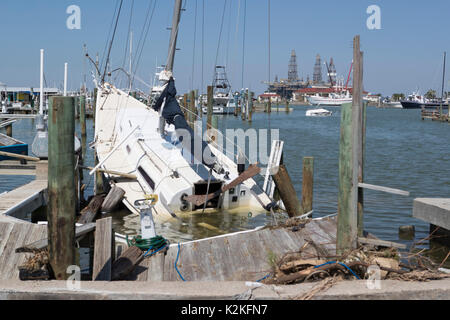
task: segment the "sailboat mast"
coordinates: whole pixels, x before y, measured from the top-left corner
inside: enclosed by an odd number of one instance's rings
[[[442,85],[441,100],[445,99],[444,98],[444,85],[445,79],[446,63],[446,52],[444,52],[444,56],[443,73]]]
[[[174,12],[171,31],[171,35],[169,47],[168,59],[166,67],[167,72],[168,71],[173,71],[174,60],[175,56],[176,47],[178,32],[178,28],[180,20],[181,10],[182,4],[182,0],[175,0]]]
[[[444,90],[445,75],[446,63],[446,52],[444,52],[444,56],[443,71],[442,86],[440,106],[440,116],[442,116],[443,112],[443,108]],[[450,106],[449,109],[450,111]]]
[[[44,112],[44,49],[41,49],[40,52],[40,99],[39,112],[42,116]]]

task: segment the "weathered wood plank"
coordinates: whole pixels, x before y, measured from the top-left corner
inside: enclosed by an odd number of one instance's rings
[[[101,209],[102,213],[109,213],[114,211],[122,200],[125,194],[124,190],[118,187],[114,186],[110,191],[107,196],[104,200]]]
[[[122,253],[121,257],[116,260],[112,265],[112,269],[111,274],[112,272],[111,280],[124,280],[127,276],[131,274],[136,267],[141,261],[143,257],[143,253],[142,250],[135,246],[131,246]]]
[[[300,203],[290,177],[286,168],[285,165],[280,165],[277,170],[275,174],[272,174],[272,178],[274,182],[289,216],[290,217],[298,216],[301,212]]]
[[[164,279],[165,256],[165,254],[164,253],[157,253],[157,254],[151,257],[146,259],[149,260],[149,266],[147,274],[147,281],[163,281]]]
[[[81,211],[81,217],[79,218],[78,223],[83,224],[85,224],[90,223],[95,220],[95,219],[100,212],[101,207],[104,201],[105,197],[104,195],[98,195],[93,197],[93,198],[88,205],[88,206]]]
[[[41,239],[28,244],[16,249],[16,253],[27,249],[43,249],[48,246],[48,237]],[[76,227],[75,238],[78,239],[87,234],[95,230],[97,224],[93,223],[89,223],[82,226]]]
[[[406,249],[406,245],[393,242],[376,239],[369,239],[367,238],[359,237],[357,241],[363,244],[367,244],[377,246],[388,247],[392,247],[400,249]]]
[[[405,196],[409,196],[410,194],[410,192],[392,188],[380,186],[364,183],[358,183],[358,187],[360,188],[373,190],[393,194]]]
[[[4,251],[3,254],[4,259],[0,263],[3,267],[1,273],[1,277],[4,279],[13,279],[15,272],[17,271],[16,279],[18,274],[18,270],[17,268],[19,264],[24,262],[24,256],[22,255],[15,254],[15,248],[21,244],[25,242],[31,231],[33,226],[32,224],[15,224],[9,238]]]
[[[96,281],[111,281],[111,269],[113,257],[112,252],[112,242],[114,238],[112,228],[112,217],[101,219],[96,222],[95,240],[94,255],[93,272],[92,279]]]

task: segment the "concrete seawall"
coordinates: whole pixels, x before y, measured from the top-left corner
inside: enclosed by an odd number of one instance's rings
[[[134,282],[82,282],[79,290],[68,290],[65,281],[34,282],[6,281],[0,281],[0,300],[27,300],[44,299],[57,300],[61,299],[68,300],[184,300],[230,300],[236,295],[242,294],[250,289],[245,282],[148,282],[144,283]],[[319,293],[312,299],[323,300],[396,300],[401,299],[450,300],[450,279],[425,282],[411,282],[388,280],[381,281],[381,289],[369,289],[364,281],[344,281],[336,284],[326,292]],[[290,299],[294,298],[310,291],[318,283],[308,283],[288,286],[265,286],[254,289],[252,298],[259,300],[267,300]]]

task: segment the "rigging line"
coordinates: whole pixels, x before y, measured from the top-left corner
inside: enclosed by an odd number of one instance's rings
[[[142,28],[139,39],[136,52],[139,52],[143,38],[146,29],[147,23],[148,23],[152,8],[152,3],[153,5],[155,4],[150,1],[146,12],[146,16]],[[134,70],[134,65],[133,68]]]
[[[122,68],[125,68],[126,58],[128,54],[128,47],[130,38],[131,26],[133,15],[134,4],[134,0],[132,0],[131,5],[130,16],[128,28],[127,38],[124,55],[122,66]]]
[[[104,82],[105,77],[110,58],[110,55],[111,51],[117,28],[123,3],[123,0],[121,0],[119,9],[116,20],[113,34],[111,40],[110,44],[106,61],[104,73],[102,77],[102,82]]]
[[[194,78],[195,64],[195,60],[196,42],[197,22],[197,16],[198,0],[195,0],[195,10],[194,29],[193,50],[192,66],[191,85],[191,90],[194,90]]]
[[[224,6],[222,16],[220,30],[219,36],[218,43],[215,60],[214,71],[214,75],[215,73],[215,69],[217,65],[218,61],[218,57],[220,48],[220,44],[223,30],[224,19],[226,10],[227,0],[224,1]]]
[[[233,1],[231,0],[230,3],[229,9],[228,26],[227,41],[226,58],[225,64],[229,71],[228,65],[229,57],[229,46],[231,29],[232,11],[232,3]]]
[[[200,93],[203,93],[204,87],[204,31],[205,13],[205,0],[203,0],[202,7],[202,50],[201,59],[202,63],[201,68],[201,89]]]
[[[140,63],[141,58],[144,48],[147,38],[148,34],[151,24],[155,10],[157,1],[154,1],[153,6],[153,8],[151,14],[143,40],[142,45],[140,49],[139,53],[138,58],[135,62],[134,71],[132,71],[131,80],[131,84],[133,84],[135,76],[137,72],[138,67]]]
[[[268,80],[269,84],[271,80],[271,13],[270,0],[268,0]]]
[[[238,40],[238,35],[240,19],[240,18],[241,0],[239,0],[238,5],[238,10],[236,22],[235,36],[234,39],[234,48],[235,49],[232,51],[237,53],[238,44],[237,46]],[[235,73],[233,69],[232,72],[232,77],[234,77]]]
[[[245,56],[245,48],[246,30],[246,18],[247,4],[247,0],[244,0],[244,16],[243,33],[243,37],[242,56],[242,68],[241,72],[242,72],[241,76],[241,80],[242,88],[244,88],[244,74]]]
[[[105,61],[106,52],[108,47],[108,41],[109,41],[113,26],[114,22],[116,16],[119,3],[119,0],[116,0],[116,4],[114,14],[112,18],[108,33],[108,34],[102,56],[102,59],[99,70],[100,69],[101,70]]]

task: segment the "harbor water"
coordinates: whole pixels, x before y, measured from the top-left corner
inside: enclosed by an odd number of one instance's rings
[[[450,136],[449,124],[420,120],[420,110],[384,109],[369,107],[367,111],[367,123],[365,165],[365,183],[401,189],[411,193],[409,197],[394,195],[368,190],[364,194],[364,219],[365,229],[381,239],[409,244],[413,242],[399,239],[398,228],[403,225],[414,225],[416,229],[416,240],[424,238],[428,235],[429,225],[412,217],[413,199],[419,197],[450,197],[450,153],[448,147]],[[279,129],[280,139],[285,142],[283,158],[300,199],[302,182],[302,159],[306,156],[314,156],[314,218],[337,213],[338,184],[338,162],[340,131],[340,108],[334,107],[329,108],[334,114],[329,117],[305,117],[305,111],[312,107],[295,106],[293,112],[254,113],[252,123],[242,121],[240,117],[228,116],[219,116],[219,130],[236,128],[273,129]],[[264,214],[259,215],[244,209],[237,212],[220,212],[212,214],[197,214],[179,219],[164,225],[157,225],[157,232],[163,235],[173,242],[192,240],[221,234],[249,229],[264,225],[272,221],[272,216]],[[123,210],[113,214],[115,232],[134,236],[140,232],[139,217],[129,215],[128,211]],[[14,123],[12,136],[31,145],[34,137],[35,123],[29,118]],[[0,193],[11,190],[29,182],[34,177],[20,176],[0,176]],[[94,179],[85,172],[86,196],[92,195]],[[84,165],[93,166],[93,150],[88,149]],[[92,119],[88,119],[88,144],[93,138]],[[77,129],[79,137],[79,124]]]

